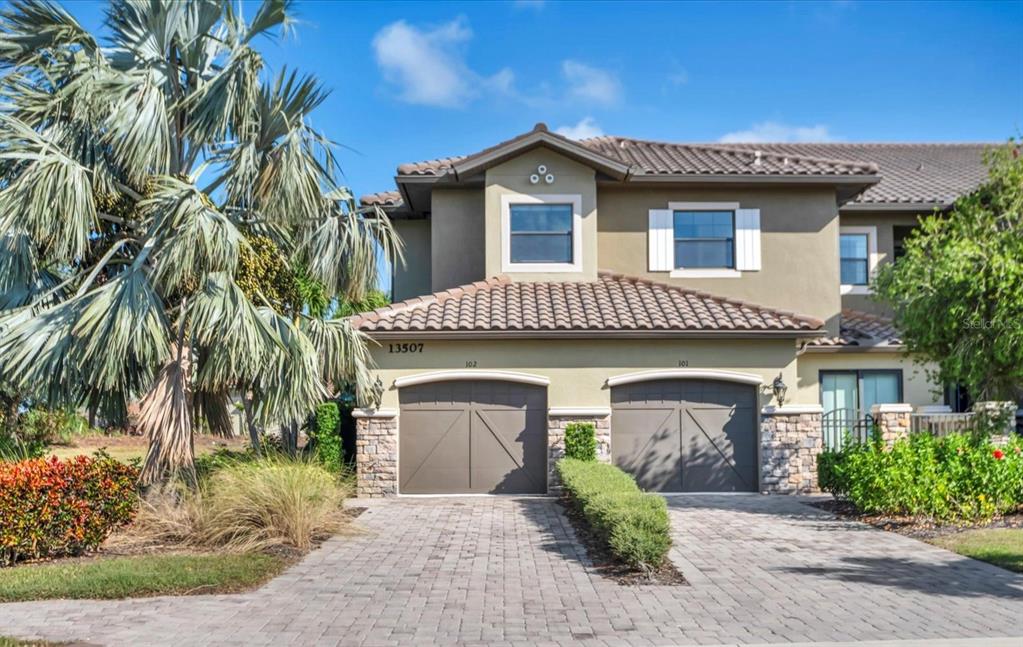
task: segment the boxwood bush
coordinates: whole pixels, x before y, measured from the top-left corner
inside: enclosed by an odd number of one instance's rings
[[[954,434],[939,438],[921,432],[899,440],[889,447],[876,438],[870,442],[850,445],[839,451],[824,452],[818,459],[819,482],[822,489],[852,502],[862,513],[923,516],[943,520],[977,520],[1007,513],[1023,504],[1023,442],[1016,436],[1005,446],[995,446],[986,438],[962,434]]]
[[[571,458],[565,458],[558,462],[557,468],[569,501],[583,516],[599,539],[606,544],[612,554],[624,563],[634,567],[647,569],[656,568],[663,563],[671,545],[669,520],[665,500],[660,496],[642,492],[632,477],[618,468],[608,464]]]
[[[135,513],[138,497],[136,486],[138,469],[99,454],[96,458],[79,456],[65,460],[36,458],[18,462],[0,463],[0,565],[9,565],[20,560],[75,555],[97,548],[114,528],[130,521]]]
[[[597,461],[597,443],[595,435],[595,425],[591,422],[573,422],[565,426],[565,437],[566,457],[587,461]]]

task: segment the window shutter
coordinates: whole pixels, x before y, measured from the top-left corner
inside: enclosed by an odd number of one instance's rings
[[[737,209],[735,213],[736,221],[736,269],[742,271],[761,271],[760,209]]]
[[[649,211],[649,230],[648,234],[649,246],[648,256],[649,260],[649,272],[669,272],[674,269],[673,220],[673,212],[669,209],[654,209]]]

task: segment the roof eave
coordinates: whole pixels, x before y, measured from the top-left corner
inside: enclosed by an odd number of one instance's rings
[[[842,353],[846,354],[851,353],[901,353],[905,351],[905,345],[887,345],[879,344],[866,346],[854,345],[836,345],[832,346],[810,345],[805,347],[804,352],[811,353]]]
[[[738,339],[761,339],[768,338],[791,339],[814,339],[827,335],[827,330],[624,330],[439,330],[374,331],[364,329],[360,331],[374,339],[407,339],[411,337],[438,340],[513,339],[662,339],[667,338],[680,339],[684,338],[699,339],[715,338]]]
[[[842,205],[840,211],[847,212],[871,212],[875,211],[906,212],[918,213],[925,212],[933,212],[935,209],[943,211],[948,210],[952,205],[950,202],[933,202],[859,202]]]
[[[865,188],[877,183],[882,179],[879,175],[752,175],[730,174],[634,174],[629,177],[629,182],[640,183],[729,183],[800,184],[861,185]]]

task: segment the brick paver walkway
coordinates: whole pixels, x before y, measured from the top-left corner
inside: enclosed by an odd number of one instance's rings
[[[1023,577],[910,539],[835,519],[790,497],[704,496],[671,497],[670,501],[676,544],[672,555],[692,584],[679,587],[619,586],[594,574],[556,503],[550,499],[474,498],[412,499],[372,502],[359,521],[364,534],[335,538],[264,588],[247,594],[102,602],[58,601],[0,605],[0,635],[86,641],[100,645],[434,645],[463,644],[512,645],[654,645],[1023,636]]]

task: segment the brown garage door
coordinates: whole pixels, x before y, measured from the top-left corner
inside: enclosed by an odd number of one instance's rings
[[[612,452],[615,464],[635,476],[639,484],[646,490],[668,492],[739,491],[757,491],[757,457],[756,392],[753,386],[712,380],[656,380],[612,387]]]
[[[508,494],[545,493],[547,489],[546,392],[545,387],[500,381],[448,381],[405,387],[400,389],[399,448],[399,492],[410,494],[492,493]]]

